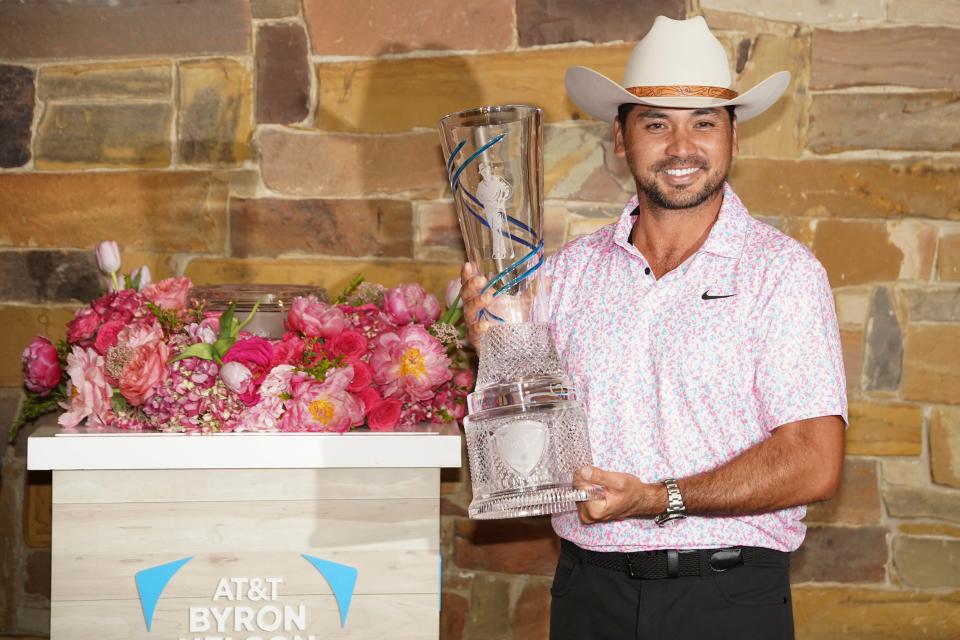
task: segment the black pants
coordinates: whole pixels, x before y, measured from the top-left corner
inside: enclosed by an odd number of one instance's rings
[[[794,635],[789,578],[789,554],[782,554],[780,561],[747,564],[707,575],[650,580],[630,578],[626,572],[596,566],[577,558],[566,544],[562,548],[552,588],[550,640],[724,640],[729,639],[762,640],[792,640]]]

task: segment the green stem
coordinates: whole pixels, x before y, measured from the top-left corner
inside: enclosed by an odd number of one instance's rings
[[[117,272],[111,272],[110,276],[111,275],[113,287],[114,291],[117,292],[119,291],[119,282],[117,276]]]

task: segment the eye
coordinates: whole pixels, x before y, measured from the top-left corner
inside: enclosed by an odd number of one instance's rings
[[[698,121],[696,124],[697,127],[702,129],[707,128],[712,128],[716,126],[715,122],[709,121]]]
[[[647,130],[654,131],[659,131],[665,129],[665,124],[658,122],[654,122],[649,124],[645,127]]]

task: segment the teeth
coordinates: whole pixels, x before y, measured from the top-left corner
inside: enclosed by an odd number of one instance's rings
[[[691,174],[699,169],[696,167],[691,168],[683,169],[669,169],[665,172],[673,176],[683,176]]]

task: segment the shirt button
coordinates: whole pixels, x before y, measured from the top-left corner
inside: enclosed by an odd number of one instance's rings
[[[651,271],[652,270],[648,267],[646,267],[644,271],[645,275],[650,275]]]

